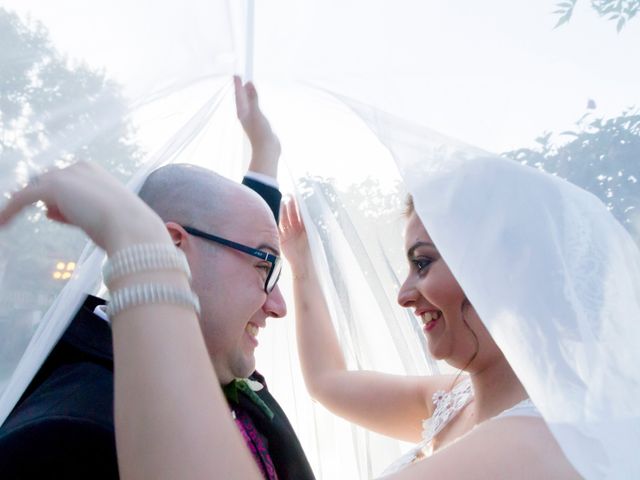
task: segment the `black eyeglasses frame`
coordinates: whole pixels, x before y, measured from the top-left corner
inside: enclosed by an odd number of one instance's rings
[[[274,289],[279,279],[282,268],[282,260],[280,257],[265,251],[244,245],[206,232],[193,227],[182,225],[183,229],[190,234],[231,248],[261,259],[270,262],[271,266],[268,274],[265,280],[264,290],[268,295]]]

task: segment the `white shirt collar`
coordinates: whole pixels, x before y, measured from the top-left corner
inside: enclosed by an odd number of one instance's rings
[[[110,320],[106,312],[106,305],[99,305],[94,309],[93,313],[100,318],[110,324]]]

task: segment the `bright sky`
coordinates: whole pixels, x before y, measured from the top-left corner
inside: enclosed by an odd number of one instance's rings
[[[528,144],[544,130],[569,128],[585,111],[588,99],[595,99],[600,114],[613,116],[629,105],[640,105],[640,66],[635,53],[640,42],[640,19],[635,19],[617,35],[614,24],[598,18],[585,0],[580,0],[572,22],[554,31],[554,1],[520,2],[498,0],[450,2],[446,1],[327,1],[320,3],[288,0],[256,1],[255,68],[257,84],[300,79],[368,101],[471,144],[496,152]],[[186,2],[90,2],[75,0],[3,0],[2,5],[41,20],[51,33],[55,45],[71,56],[101,68],[127,86],[128,93],[135,99],[155,90],[206,74],[228,74],[240,68],[241,62],[233,53],[241,48],[244,24],[238,2],[192,0],[187,9]]]

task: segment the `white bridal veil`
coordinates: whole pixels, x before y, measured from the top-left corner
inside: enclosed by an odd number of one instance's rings
[[[431,374],[445,369],[427,356],[419,326],[394,300],[405,269],[402,248],[402,202],[408,190],[414,195],[418,212],[455,275],[527,389],[573,465],[586,478],[640,477],[640,377],[636,347],[640,342],[640,193],[637,187],[640,169],[639,65],[632,59],[640,40],[640,23],[629,22],[619,33],[585,1],[576,4],[572,21],[554,31],[553,0],[527,5],[499,1],[475,2],[364,1],[222,0],[82,2],[78,0],[3,0],[0,9],[0,188],[7,193],[41,169],[85,158],[100,162],[136,190],[152,168],[173,161],[197,163],[239,180],[244,173],[248,151],[234,114],[231,74],[255,78],[263,107],[283,143],[280,186],[300,198],[332,314],[351,367],[412,374]],[[77,232],[47,221],[37,206],[8,229],[0,231],[0,421],[4,421],[87,292],[99,293],[102,255]],[[261,336],[257,365],[292,422],[319,479],[373,478],[407,446],[340,421],[308,398],[298,366],[292,319],[273,320]],[[423,124],[481,148],[468,147],[421,125]],[[484,151],[510,152],[501,159]],[[290,299],[289,278],[281,282]],[[592,192],[587,194],[560,176]]]

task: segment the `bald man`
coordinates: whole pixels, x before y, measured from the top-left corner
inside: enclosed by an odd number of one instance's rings
[[[201,303],[201,327],[214,369],[227,394],[232,414],[265,478],[314,478],[311,470],[293,430],[281,408],[269,393],[262,377],[255,372],[255,351],[258,333],[270,317],[283,317],[287,308],[276,283],[279,272],[279,244],[277,227],[268,205],[253,191],[203,168],[187,165],[170,165],[153,172],[142,187],[140,197],[163,219],[175,245],[185,253],[192,273],[192,286]],[[3,478],[77,478],[106,479],[118,478],[113,427],[113,366],[110,324],[104,309],[104,301],[95,297],[89,297],[7,421],[0,432],[0,469]],[[236,246],[242,245],[255,252],[268,252],[267,261]]]
[[[147,179],[139,195],[163,219],[175,245],[185,253],[192,273],[192,286],[201,303],[201,328],[212,363],[227,397],[232,415],[265,479],[312,479],[313,474],[298,440],[285,414],[269,392],[263,379],[255,370],[255,351],[258,333],[270,317],[283,317],[286,313],[286,305],[276,284],[279,273],[279,242],[275,217],[279,211],[280,193],[274,185],[279,144],[264,145],[265,141],[273,142],[275,136],[263,135],[268,123],[256,126],[255,119],[242,118],[240,107],[237,113],[255,149],[245,182],[261,194],[262,198],[253,191],[203,168],[187,165],[169,165],[156,170]],[[118,479],[113,420],[113,356],[110,324],[104,308],[104,300],[89,296],[7,420],[0,430],[0,478]],[[254,91],[255,104],[249,108],[249,115],[261,116]]]

